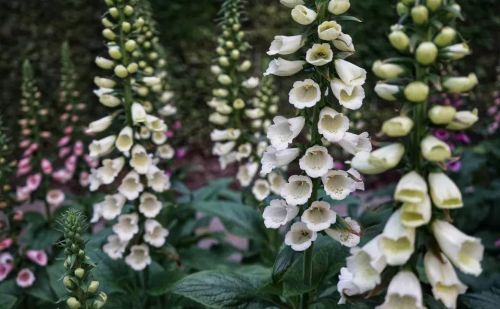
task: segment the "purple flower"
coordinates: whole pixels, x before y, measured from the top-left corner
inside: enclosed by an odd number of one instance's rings
[[[441,140],[445,141],[449,139],[449,132],[447,130],[441,129],[436,129],[433,131],[433,135],[437,138]]]
[[[461,162],[460,160],[456,160],[456,161],[449,162],[447,165],[447,169],[451,171],[456,172],[460,171],[461,167]]]

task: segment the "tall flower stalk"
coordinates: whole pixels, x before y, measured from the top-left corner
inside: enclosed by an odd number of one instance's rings
[[[170,188],[170,178],[160,166],[165,156],[163,149],[167,147],[167,125],[156,113],[156,109],[137,92],[139,88],[160,84],[160,78],[154,75],[157,72],[145,72],[134,58],[133,52],[140,48],[136,40],[146,23],[138,6],[138,1],[106,0],[108,9],[102,21],[104,26],[103,35],[107,42],[109,58],[97,57],[96,64],[108,72],[108,77],[95,77],[95,83],[99,88],[96,92],[100,102],[110,110],[110,114],[90,124],[88,131],[103,136],[94,140],[89,147],[91,156],[100,159],[99,167],[92,170],[90,178],[90,190],[94,191],[101,187],[108,192],[103,201],[94,205],[93,223],[102,218],[113,223],[113,232],[102,249],[113,259],[121,259],[126,254],[125,261],[133,270],[140,271],[146,268],[152,261],[150,250],[164,246],[169,231],[156,219],[163,209],[161,194]]]
[[[455,1],[427,0],[429,1],[402,1],[397,5],[401,17],[400,22],[392,27],[389,37],[390,42],[399,53],[398,57],[376,62],[373,66],[374,73],[383,80],[377,84],[375,90],[382,99],[389,101],[402,101],[401,114],[384,122],[382,131],[388,138],[397,138],[398,142],[388,147],[407,151],[404,156],[385,157],[392,161],[388,166],[375,152],[358,154],[353,160],[353,167],[368,174],[379,174],[403,162],[402,174],[394,193],[394,212],[386,224],[382,233],[354,252],[347,260],[347,267],[342,270],[338,287],[340,293],[344,296],[360,294],[370,291],[369,296],[377,294],[390,279],[384,303],[376,308],[424,308],[421,281],[431,285],[433,296],[448,308],[457,308],[457,296],[468,289],[458,278],[456,268],[463,273],[477,276],[482,272],[481,265],[484,248],[479,238],[468,236],[452,225],[450,211],[464,206],[460,190],[446,174],[448,162],[455,160],[449,145],[433,136],[431,131],[439,128],[454,131],[462,131],[473,125],[478,119],[475,111],[457,111],[455,107],[438,101],[431,103],[430,96],[444,92],[464,95],[479,82],[474,74],[463,77],[449,76],[449,70],[454,62],[470,54],[469,48],[455,29],[457,19],[461,18],[460,7]],[[418,270],[422,262],[426,276],[425,280]]]
[[[213,98],[207,103],[214,111],[209,117],[209,121],[218,127],[211,132],[211,140],[215,143],[213,147],[213,154],[218,156],[221,167],[225,169],[230,163],[239,162],[239,167],[237,178],[244,188],[253,184],[259,167],[258,160],[266,146],[262,137],[263,131],[269,124],[269,116],[276,112],[274,108],[270,108],[274,96],[265,97],[271,89],[270,84],[273,80],[268,80],[261,86],[257,97],[253,97],[251,92],[259,86],[259,78],[249,77],[248,73],[253,63],[245,57],[251,46],[247,43],[241,23],[245,1],[237,0],[225,0],[222,6],[220,14],[222,32],[218,39],[217,56],[216,63],[210,68],[216,78],[218,85],[213,91]],[[269,187],[262,179],[259,186],[254,186],[254,191],[256,198],[262,200],[268,195]]]
[[[344,108],[356,110],[362,106],[364,95],[363,85],[366,77],[365,70],[345,60],[355,52],[351,37],[342,30],[341,21],[355,19],[341,15],[350,9],[349,1],[330,0],[332,1],[318,0],[314,1],[280,1],[291,10],[291,15],[294,21],[304,26],[304,33],[292,36],[276,36],[267,54],[281,56],[270,63],[265,75],[290,76],[302,72],[303,78],[295,81],[289,95],[289,103],[294,107],[294,116],[290,118],[276,116],[266,134],[270,143],[262,157],[261,176],[287,165],[298,165],[300,172],[289,177],[278,193],[283,199],[274,199],[264,210],[263,216],[266,227],[276,229],[292,223],[285,236],[285,243],[294,250],[304,252],[303,278],[305,285],[310,286],[312,282],[312,267],[313,245],[319,234],[323,233],[349,247],[355,246],[359,241],[360,226],[349,218],[345,219],[337,215],[331,207],[332,200],[342,200],[355,191],[363,189],[363,182],[358,172],[353,169],[347,171],[334,169],[334,159],[326,146],[333,144],[339,146],[348,154],[356,154],[361,151],[371,151],[371,145],[367,133],[357,135],[349,132],[350,120],[337,110]],[[307,293],[301,296],[301,308],[307,308],[312,300]],[[298,140],[301,133],[305,134],[303,142]]]

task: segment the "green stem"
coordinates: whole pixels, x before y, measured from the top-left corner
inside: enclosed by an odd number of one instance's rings
[[[132,111],[131,110],[133,102],[133,96],[131,83],[130,74],[125,78],[124,77],[123,88],[124,104],[126,116],[126,121],[128,126],[129,126],[133,129]],[[126,34],[121,26],[120,27],[119,44],[123,59],[122,63],[126,68],[130,64],[129,57],[128,53],[125,46],[126,40]],[[120,20],[119,24],[122,25],[125,20],[124,12],[123,11],[124,7],[122,6],[119,10],[119,20]]]

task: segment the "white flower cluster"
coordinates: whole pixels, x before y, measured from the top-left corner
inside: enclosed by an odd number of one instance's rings
[[[293,221],[300,213],[300,220],[293,223],[285,238],[285,243],[297,251],[305,251],[316,240],[318,232],[323,231],[334,239],[349,247],[357,245],[359,241],[360,225],[353,220],[339,218],[327,201],[318,200],[317,193],[321,187],[332,200],[342,200],[355,191],[364,189],[364,184],[359,173],[354,168],[347,171],[334,169],[334,160],[326,146],[331,143],[339,145],[346,153],[353,154],[371,150],[371,144],[367,132],[359,135],[348,132],[351,123],[345,115],[333,108],[333,101],[337,100],[341,107],[353,110],[359,109],[363,103],[364,93],[363,86],[367,74],[365,70],[344,59],[355,51],[351,37],[343,32],[340,24],[335,20],[335,16],[345,13],[350,7],[349,1],[332,0],[328,3],[319,4],[313,9],[305,6],[303,1],[282,1],[281,3],[291,8],[291,16],[297,23],[318,29],[316,33],[292,36],[276,36],[268,52],[271,55],[289,55],[301,52],[294,60],[276,59],[271,62],[264,75],[291,76],[306,68],[312,72],[306,79],[295,82],[289,94],[289,101],[297,110],[298,116],[290,118],[276,116],[267,132],[270,145],[263,154],[261,174],[275,178],[273,171],[297,160],[302,174],[290,176],[275,192],[283,198],[270,201],[263,214],[265,225],[269,228],[279,228]],[[299,143],[294,142],[304,130],[310,134],[310,143]],[[302,49],[307,41],[311,45]]]
[[[411,4],[412,8],[406,6],[402,1],[398,6],[406,8],[412,18],[407,30],[414,39],[410,40],[403,25],[394,26],[389,37],[391,44],[406,57],[417,64],[414,76],[409,68],[399,64],[377,61],[373,67],[375,74],[386,81],[378,84],[374,90],[385,100],[394,101],[400,98],[400,77],[404,77],[404,81],[413,80],[404,87],[403,94],[405,105],[401,110],[410,111],[411,116],[401,115],[384,122],[382,132],[390,138],[402,138],[409,135],[407,160],[411,167],[399,181],[394,192],[394,200],[399,207],[388,220],[382,233],[360,248],[353,248],[340,275],[338,289],[342,296],[341,303],[345,302],[345,296],[361,294],[371,290],[383,282],[382,273],[389,266],[411,266],[418,258],[423,259],[425,272],[435,298],[440,301],[448,308],[456,308],[458,295],[465,293],[467,287],[459,280],[454,267],[466,274],[478,276],[482,272],[481,264],[484,248],[479,238],[468,236],[448,222],[447,211],[463,207],[462,195],[458,187],[442,170],[446,161],[451,159],[452,154],[448,144],[427,133],[429,126],[445,126],[453,131],[467,128],[477,121],[477,116],[470,112],[456,112],[452,106],[436,105],[428,109],[430,74],[440,75],[440,66],[435,65],[438,60],[447,61],[462,58],[455,55],[451,58],[449,50],[454,50],[455,30],[444,25],[449,21],[449,16],[440,21],[450,9],[456,10],[458,6],[455,2],[427,1],[426,5]],[[425,308],[419,278],[409,270],[398,272],[389,285],[384,304],[376,308]],[[392,144],[370,153],[360,153],[353,159],[352,166],[365,173],[378,174],[397,166],[404,156],[405,149],[402,142]],[[468,91],[478,82],[472,74],[468,81],[464,80],[459,92]],[[423,233],[427,236],[425,249],[417,247],[417,236]],[[447,91],[455,92],[450,79],[443,78],[442,84]],[[433,34],[433,39],[423,38],[419,33]],[[414,32],[415,27],[420,27],[426,31]],[[462,56],[470,52],[462,52]]]
[[[144,87],[153,87],[159,84],[161,79],[156,74],[154,67],[150,70],[134,60],[134,52],[141,48],[135,39],[145,26],[145,22],[133,5],[132,1],[121,1],[107,0],[108,11],[103,20],[103,35],[107,40],[108,53],[112,59],[97,57],[96,62],[99,67],[114,73],[113,77],[95,77],[95,83],[99,88],[96,92],[102,104],[113,109],[112,114],[90,123],[88,131],[95,134],[106,133],[105,137],[93,141],[89,147],[91,156],[100,159],[100,165],[92,170],[90,178],[90,190],[94,191],[105,185],[118,190],[105,196],[104,200],[94,205],[94,214],[91,222],[97,222],[101,217],[108,221],[116,220],[112,228],[114,233],[109,237],[103,249],[112,259],[120,259],[128,251],[125,262],[136,271],[142,270],[151,263],[150,246],[158,248],[163,246],[169,232],[156,218],[161,212],[163,205],[157,194],[164,192],[170,188],[170,178],[161,167],[162,160],[171,158],[173,150],[167,143],[167,126],[162,118],[155,115],[156,111],[153,104],[141,100],[140,89]]]

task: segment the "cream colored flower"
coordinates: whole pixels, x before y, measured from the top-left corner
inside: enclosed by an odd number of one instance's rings
[[[338,58],[335,62],[335,68],[337,73],[340,78],[346,85],[351,86],[361,86],[365,83],[367,71],[347,61]]]
[[[400,92],[400,90],[399,86],[380,82],[378,82],[374,89],[374,90],[379,97],[387,101],[395,101],[397,98],[394,96]]]
[[[364,151],[356,153],[351,162],[351,166],[355,169],[359,171],[364,174],[371,175],[382,173],[397,166],[401,160],[404,154],[405,150],[404,145],[399,143],[395,143],[383,147],[376,150],[370,153]]]
[[[343,220],[347,225],[347,227],[340,229],[332,229],[332,228],[325,230],[326,234],[343,245],[350,248],[357,246],[360,242],[360,238],[361,228],[358,222],[348,217]]]
[[[126,200],[124,196],[118,193],[111,195],[106,195],[103,201],[99,203],[98,208],[100,209],[102,217],[107,220],[113,220],[121,214],[123,206],[125,205]]]
[[[303,45],[302,35],[296,35],[294,36],[275,36],[267,53],[269,55],[274,55],[278,54],[283,55],[287,55],[292,54],[299,50]]]
[[[343,137],[338,143],[343,149],[345,151],[350,154],[355,155],[360,152],[370,152],[372,149],[372,145],[368,133],[364,132],[358,135],[348,132],[346,132]]]
[[[281,227],[285,225],[296,217],[299,212],[299,207],[292,205],[288,205],[285,200],[281,200],[275,199],[270,202],[270,205],[265,208],[263,212],[264,223],[267,228],[276,229]]]
[[[308,249],[311,245],[313,241],[315,241],[317,237],[317,233],[308,229],[305,223],[301,222],[297,222],[292,225],[290,229],[285,236],[285,244],[291,246],[292,249],[296,251],[304,251]]]
[[[258,163],[254,162],[249,163],[245,164],[239,166],[238,171],[236,177],[242,187],[246,187],[249,186],[255,176],[257,172],[259,167]]]
[[[139,210],[145,217],[149,218],[153,218],[157,216],[161,211],[162,207],[162,204],[155,195],[147,192],[146,192],[141,195],[140,200]]]
[[[280,195],[283,186],[286,182],[286,181],[282,175],[275,172],[272,172],[268,174],[267,178],[270,185],[271,192],[277,195]]]
[[[289,93],[289,102],[297,108],[302,109],[315,106],[321,99],[321,91],[319,86],[316,82],[311,79],[307,79],[303,81],[298,81],[293,84],[293,87]]]
[[[333,52],[329,43],[324,43],[320,44],[313,44],[313,45],[306,53],[306,61],[311,64],[315,66],[321,66],[325,65],[333,60]]]
[[[395,191],[394,198],[396,201],[412,203],[422,203],[427,195],[428,190],[427,185],[424,178],[414,171],[408,173],[401,178],[398,183]]]
[[[211,140],[215,142],[228,141],[237,140],[241,135],[241,130],[237,129],[229,128],[230,129],[220,130],[216,129],[211,132]]]
[[[382,132],[386,134],[387,136],[392,137],[402,137],[408,135],[411,131],[414,125],[414,123],[412,119],[406,116],[398,116],[385,121],[382,127]]]
[[[442,173],[430,173],[428,178],[431,194],[432,200],[436,207],[443,209],[452,209],[459,208],[463,207],[462,195],[459,188],[456,185],[446,174]]]
[[[401,271],[395,276],[394,276],[389,285],[384,304],[376,307],[376,309],[389,309],[402,308],[423,309],[427,308],[423,304],[422,290],[418,279],[411,271]]]
[[[416,228],[427,224],[430,222],[432,211],[432,206],[429,198],[426,194],[423,201],[419,203],[414,203],[406,202],[402,204],[401,211],[401,221],[404,226],[410,228]]]
[[[162,226],[157,220],[147,219],[144,224],[145,228],[145,233],[143,237],[144,241],[148,243],[154,247],[160,248],[165,244],[166,238],[169,234],[169,231]]]
[[[316,18],[317,17],[317,13],[303,5],[297,5],[292,9],[291,13],[292,19],[296,22],[302,25],[308,25],[312,23]]]
[[[337,200],[342,200],[346,198],[350,194],[355,191],[355,183],[353,179],[352,179],[347,172],[340,170],[332,170],[322,177],[322,181],[325,191],[332,199]]]
[[[147,153],[145,148],[141,145],[136,144],[132,149],[131,154],[131,159],[129,162],[130,166],[138,173],[143,175],[147,173],[150,168],[152,164],[152,156]]]
[[[153,165],[148,171],[146,175],[147,181],[147,186],[156,192],[161,193],[169,189],[171,185],[170,181],[170,177],[163,171],[158,168],[158,167]]]
[[[321,177],[327,173],[334,166],[333,159],[329,153],[327,148],[322,146],[315,145],[307,149],[304,155],[299,161],[299,165],[302,170],[304,170],[309,177],[316,178]]]
[[[121,130],[115,143],[116,147],[120,152],[124,153],[128,153],[132,147],[134,142],[133,137],[133,132],[132,128],[127,126]]]
[[[451,123],[448,124],[447,129],[454,130],[464,130],[469,128],[476,123],[479,119],[477,115],[478,111],[476,109],[471,112],[472,111],[460,111],[455,114],[453,119]]]
[[[352,37],[349,35],[344,33],[340,33],[339,37],[335,40],[333,42],[334,47],[339,50],[345,52],[355,52],[355,46],[354,48]]]
[[[316,232],[321,231],[327,229],[336,222],[336,213],[330,208],[330,204],[326,202],[320,201],[316,201],[311,204],[311,206],[305,210],[301,217],[301,221],[306,224],[307,228],[312,231]]]
[[[331,108],[325,106],[320,112],[318,124],[318,131],[327,141],[332,142],[338,142],[343,139],[346,133],[349,128],[349,120],[347,117]]]
[[[331,88],[334,95],[337,99],[341,105],[348,109],[355,110],[359,109],[362,105],[365,97],[365,93],[364,89],[360,86],[350,86],[346,84],[340,79],[333,79],[331,82]]]
[[[436,162],[442,162],[451,158],[451,150],[448,144],[442,141],[431,135],[427,135],[421,142],[420,147],[422,155],[426,160]]]
[[[281,196],[285,199],[288,204],[293,205],[301,205],[306,203],[310,197],[313,189],[312,182],[310,178],[306,176],[294,175],[289,178],[287,183],[283,187],[281,192]]]
[[[267,146],[266,150],[262,156],[261,163],[262,164],[261,173],[262,175],[266,175],[276,168],[288,165],[290,163],[297,158],[301,151],[297,148],[293,148],[281,150],[277,150],[271,146]]]
[[[270,193],[270,187],[268,182],[264,179],[260,179],[256,180],[252,188],[252,192],[254,196],[258,201],[262,201],[268,197]]]
[[[130,250],[130,254],[125,258],[125,262],[133,269],[136,271],[141,271],[145,269],[150,263],[151,265],[152,260],[149,254],[149,249],[147,245],[133,245]]]
[[[272,74],[278,76],[290,76],[295,74],[302,70],[304,65],[307,62],[298,60],[294,61],[289,61],[281,58],[277,58],[270,62],[268,67],[264,75],[265,76]]]
[[[293,139],[299,135],[303,128],[305,123],[305,118],[301,116],[293,118],[288,119],[284,117],[280,116],[276,116],[273,120],[274,124],[269,127],[267,132],[267,136],[273,147],[277,150],[282,150],[287,148],[293,141]]]
[[[140,180],[140,176],[135,171],[131,171],[124,177],[121,184],[118,189],[119,192],[129,200],[134,200],[138,198],[140,193],[144,190],[144,187]]]
[[[116,135],[112,135],[106,137],[99,140],[94,140],[89,146],[89,155],[94,158],[100,157],[109,154],[113,149],[114,144],[116,139]]]
[[[408,261],[414,251],[415,237],[415,228],[408,228],[403,225],[401,221],[401,210],[398,210],[390,217],[385,226],[379,244],[388,264],[392,266],[403,265]]]
[[[131,240],[139,231],[139,225],[138,227],[139,217],[135,212],[130,214],[123,214],[118,217],[118,222],[112,228],[122,242],[127,242]]]
[[[103,250],[111,259],[116,260],[122,258],[127,246],[128,242],[128,241],[123,242],[125,241],[120,240],[119,236],[114,234],[111,235],[107,237],[107,243],[103,246]]]
[[[328,9],[332,14],[336,15],[340,15],[348,11],[350,7],[350,1],[348,0],[330,0],[329,4],[328,5]]]
[[[342,27],[337,22],[333,21],[325,21],[318,26],[318,35],[321,40],[330,41],[337,39],[340,35],[342,31]]]

